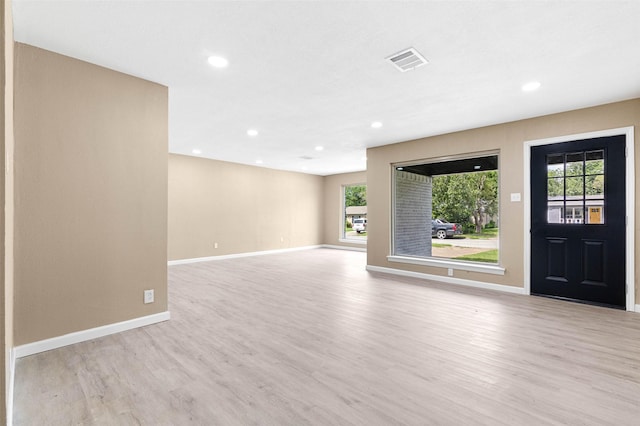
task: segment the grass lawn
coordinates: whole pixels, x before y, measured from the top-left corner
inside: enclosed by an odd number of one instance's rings
[[[455,258],[455,259],[471,261],[479,262],[494,263],[498,263],[498,252],[497,248],[492,250],[484,251],[479,253],[468,255],[460,256]]]
[[[349,237],[351,238],[356,237],[354,238],[365,236],[367,235],[367,232],[366,231],[359,233],[355,235]],[[345,230],[345,234],[354,230],[350,227],[346,227]]]
[[[470,239],[485,239],[496,238],[498,235],[498,228],[491,228],[487,229],[483,229],[481,234],[474,233],[466,234],[462,234],[463,237]]]

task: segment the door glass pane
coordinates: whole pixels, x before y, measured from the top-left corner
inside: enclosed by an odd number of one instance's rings
[[[560,177],[564,176],[564,154],[557,154],[555,155],[551,155],[547,156],[547,177]]]
[[[548,178],[548,186],[547,190],[548,200],[554,200],[560,198],[561,200],[564,196],[564,178],[561,177],[557,178]]]
[[[578,177],[566,177],[566,199],[582,199],[584,194],[584,189],[583,185],[584,181],[583,175]]]
[[[583,223],[583,208],[580,206],[571,206],[568,204],[566,208],[565,223],[570,224],[579,224]]]
[[[585,167],[586,169],[585,174],[589,175],[600,174],[604,174],[604,151],[599,150],[597,151],[591,151],[586,153],[586,158]]]
[[[585,177],[586,185],[586,191],[587,199],[602,198],[604,197],[604,175],[591,175]]]
[[[589,206],[588,209],[587,223],[592,224],[604,224],[604,206]]]
[[[583,163],[584,155],[583,151],[578,153],[574,153],[566,154],[566,176],[581,176],[584,174],[583,169]]]
[[[560,206],[555,205],[551,205],[549,202],[548,207],[548,223],[563,223],[563,208]]]

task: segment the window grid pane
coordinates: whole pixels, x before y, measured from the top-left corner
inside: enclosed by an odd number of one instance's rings
[[[547,155],[547,223],[584,224],[604,224],[605,180],[604,171],[605,167],[604,150],[576,152]]]

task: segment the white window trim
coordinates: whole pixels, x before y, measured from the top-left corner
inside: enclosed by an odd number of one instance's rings
[[[502,267],[496,264],[487,264],[458,261],[451,259],[433,257],[429,258],[410,257],[406,256],[391,255],[386,257],[389,262],[393,262],[436,267],[459,270],[484,273],[496,275],[505,275],[505,268]]]
[[[524,205],[524,274],[525,294],[531,294],[531,284],[530,280],[531,270],[531,238],[530,234],[531,222],[530,160],[532,147],[584,139],[622,135],[626,135],[626,214],[627,218],[626,233],[626,311],[638,311],[635,301],[635,179],[634,127],[623,127],[614,129],[543,139],[524,141],[524,162],[523,166],[524,178],[523,198]]]
[[[347,238],[345,230],[346,214],[346,187],[351,186],[367,186],[366,182],[362,183],[343,183],[341,186],[341,211],[340,215],[341,219],[341,223],[339,227],[340,233],[338,240],[341,243],[351,243],[365,245],[367,244],[367,240],[360,237]]]
[[[396,255],[392,254],[386,257],[389,262],[393,262],[426,266],[438,267],[456,270],[460,270],[498,275],[504,275],[506,270],[504,267],[500,266],[501,249],[498,249],[498,264],[488,264],[473,262],[458,261],[453,259],[433,257],[426,258]],[[392,199],[392,209],[390,217],[390,228],[391,232],[390,245],[390,253],[394,253],[395,249],[395,236],[393,235],[395,228],[395,205],[396,193],[395,170],[399,167],[409,166],[417,164],[432,163],[460,159],[494,155],[498,155],[498,199],[500,199],[501,177],[500,168],[500,150],[490,150],[488,151],[478,152],[467,154],[453,155],[441,157],[391,164],[391,171],[392,183],[391,187]],[[500,247],[501,234],[499,232],[498,239],[498,247]],[[497,209],[501,212],[500,204]]]
[[[361,237],[354,237],[352,238],[341,238],[340,237],[339,242],[344,243],[349,243],[365,245],[367,244],[367,240],[366,240]]]

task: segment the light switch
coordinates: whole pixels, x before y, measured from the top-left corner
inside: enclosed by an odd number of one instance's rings
[[[510,194],[511,200],[511,202],[520,202],[521,200],[521,194],[519,193],[512,193]]]

